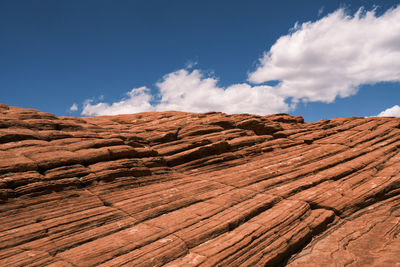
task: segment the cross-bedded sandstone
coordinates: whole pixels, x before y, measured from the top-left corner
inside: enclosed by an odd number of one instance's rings
[[[80,118],[60,117],[34,110],[0,105],[0,266],[279,266],[364,266],[370,264],[378,266],[392,266],[399,264],[400,200],[400,118],[342,118],[305,123],[302,118],[283,114],[260,116],[245,114],[228,115],[214,112],[199,114],[179,112],[156,112],[125,115]]]

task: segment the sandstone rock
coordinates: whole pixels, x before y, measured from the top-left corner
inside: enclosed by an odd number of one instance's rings
[[[205,125],[187,125],[179,131],[178,138],[180,139],[189,136],[202,135],[210,133],[217,132],[224,130],[225,129],[219,126]]]
[[[13,189],[17,187],[36,182],[40,181],[44,179],[43,175],[36,171],[28,171],[26,172],[15,172],[17,173],[10,172],[2,175],[2,177],[1,181],[7,185],[7,188],[9,188]]]
[[[251,118],[237,123],[237,127],[242,129],[253,130],[255,134],[260,135],[269,135],[277,131],[282,130],[281,126],[277,123],[271,122],[265,122],[260,119],[255,118]]]
[[[45,171],[44,175],[44,179],[47,179],[52,180],[65,178],[80,177],[88,175],[91,171],[83,166],[84,165],[78,164],[74,164],[76,165],[72,165],[64,166],[52,169]]]
[[[305,124],[303,118],[282,114],[259,116],[244,114],[229,115],[217,112],[199,114],[179,112],[147,112],[138,114],[81,118],[57,117],[52,114],[0,104],[0,266],[277,266],[371,266],[395,266],[399,264],[400,208],[400,118],[339,118]]]
[[[18,141],[25,140],[36,139],[40,139],[42,138],[38,134],[31,130],[27,129],[20,129],[10,128],[8,129],[0,129],[0,143],[5,143]]]
[[[220,142],[216,143],[210,144],[196,148],[195,148],[167,157],[166,158],[167,163],[172,166],[182,163],[205,157],[205,156],[209,156],[215,154],[220,154],[228,150],[229,146],[230,145],[226,142]]]
[[[260,136],[244,136],[246,137],[241,137],[235,138],[231,140],[228,142],[229,146],[235,149],[246,146],[250,146],[256,144],[256,143],[260,143],[268,139],[266,138],[268,137]],[[272,139],[272,137],[269,138]]]
[[[24,156],[18,155],[14,153],[5,151],[1,151],[0,156],[0,174],[4,175],[15,172],[28,171],[36,170],[38,169],[38,165],[32,160]]]

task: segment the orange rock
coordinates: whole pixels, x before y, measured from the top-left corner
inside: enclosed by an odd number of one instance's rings
[[[126,115],[74,118],[70,117],[57,117],[52,114],[0,104],[0,266],[254,266],[330,266],[355,265],[394,266],[399,263],[400,147],[400,118],[340,118],[307,123],[302,118],[284,114],[258,116],[247,114],[229,115],[217,112],[199,114],[180,112],[148,112]]]

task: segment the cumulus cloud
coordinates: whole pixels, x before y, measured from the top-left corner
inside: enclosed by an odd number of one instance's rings
[[[203,73],[196,69],[190,72],[186,69],[182,69],[165,75],[162,80],[156,84],[159,91],[160,99],[157,103],[151,104],[152,96],[148,88],[144,87],[133,89],[128,93],[128,97],[110,105],[104,102],[94,104],[93,101],[87,101],[84,105],[82,115],[105,115],[124,114],[148,111],[157,111],[174,110],[196,112],[219,111],[231,114],[234,113],[249,113],[262,115],[281,112],[286,112],[290,109],[284,98],[276,93],[273,87],[264,85],[258,86],[251,86],[245,83],[232,85],[225,88],[217,86],[218,79],[211,77],[205,77]]]
[[[153,110],[153,106],[149,103],[152,99],[152,95],[150,94],[150,90],[146,87],[142,87],[138,88],[135,88],[126,94],[128,96],[117,102],[110,104],[104,102],[100,102],[96,104],[93,104],[93,100],[89,100],[85,101],[82,112],[82,115],[111,115],[124,114],[135,113]]]
[[[68,109],[72,112],[74,112],[78,110],[78,107],[76,103],[72,103],[74,104]]]
[[[367,11],[361,9],[353,16],[348,15],[344,9],[340,9],[314,22],[307,22],[300,25],[296,24],[289,35],[280,37],[272,47],[260,60],[260,64],[254,72],[249,73],[248,78],[250,82],[258,84],[273,80],[281,81],[276,87],[280,95],[293,98],[294,102],[301,100],[306,101],[319,101],[330,103],[334,101],[336,97],[346,97],[356,94],[359,86],[363,84],[372,84],[383,81],[392,82],[400,82],[400,6],[393,9],[387,11],[381,16],[376,15],[375,10]]]
[[[340,9],[314,22],[296,23],[288,35],[280,37],[259,61],[260,63],[256,70],[248,74],[248,83],[233,84],[226,87],[218,86],[218,79],[212,76],[214,74],[205,75],[199,70],[193,68],[198,62],[188,61],[185,68],[165,75],[152,91],[148,87],[133,88],[122,100],[109,104],[102,99],[85,101],[81,115],[108,115],[134,113],[146,111],[155,111],[176,110],[194,112],[219,111],[230,113],[250,113],[262,115],[293,110],[299,101],[308,102],[320,101],[331,104],[337,97],[347,97],[356,94],[360,85],[381,82],[400,82],[400,5],[379,16],[376,15],[375,10],[367,11],[360,9],[353,15],[348,15],[344,9]],[[262,84],[271,81],[280,81],[274,86]],[[323,7],[319,13],[323,13]]]
[[[380,117],[400,117],[400,106],[398,105],[396,105],[383,111],[376,116]]]
[[[251,86],[245,83],[238,84],[234,84],[226,88],[217,86],[218,79],[205,76],[197,69],[190,72],[184,69],[165,75],[162,82],[157,83],[161,96],[161,102],[156,106],[157,110],[177,110],[199,112],[203,112],[212,110],[230,113],[242,113],[265,114],[288,111],[288,106],[285,102],[283,97],[277,95],[273,88],[269,86]]]

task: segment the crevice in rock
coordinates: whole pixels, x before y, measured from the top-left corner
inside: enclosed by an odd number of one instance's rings
[[[306,202],[310,205],[311,210],[322,209],[333,211],[336,217],[337,216],[339,219],[340,217],[341,212],[332,207],[321,205],[318,204],[314,202],[310,201],[304,201]],[[301,200],[303,201],[305,200]]]
[[[130,214],[124,210],[116,207],[110,202],[103,199],[103,198],[96,194],[91,191],[89,190],[91,189],[86,188],[85,191],[94,196],[100,201],[102,202],[105,207],[111,208],[117,210],[121,212],[127,216],[135,220],[135,221],[139,221],[135,218]]]

